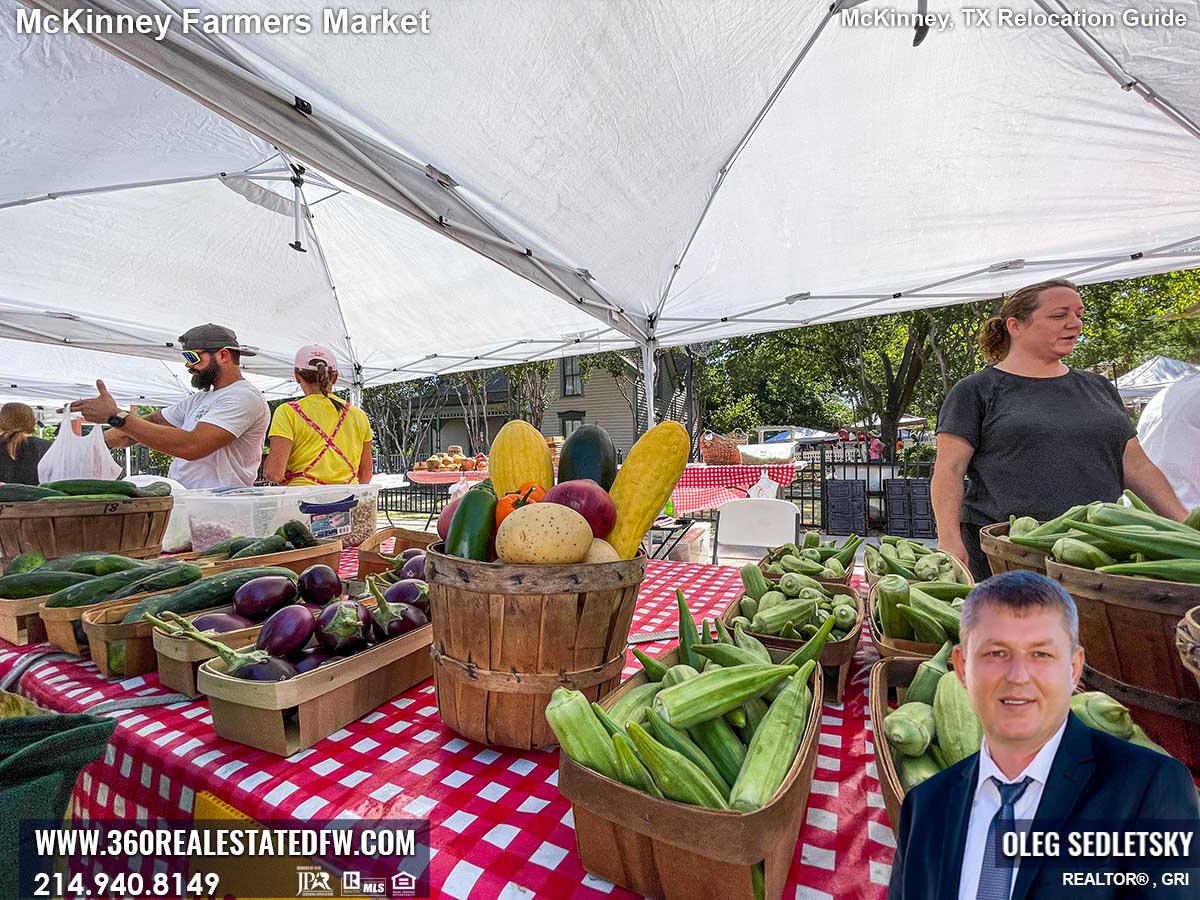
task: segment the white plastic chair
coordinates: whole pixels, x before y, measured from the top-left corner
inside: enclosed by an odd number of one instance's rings
[[[728,501],[718,508],[713,538],[713,564],[717,562],[720,544],[770,548],[790,542],[798,542],[800,530],[800,513],[794,503],[785,500],[748,498]]]

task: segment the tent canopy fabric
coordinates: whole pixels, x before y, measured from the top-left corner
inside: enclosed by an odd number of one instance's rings
[[[1155,355],[1140,365],[1119,377],[1116,382],[1116,386],[1122,398],[1127,400],[1148,399],[1169,385],[1184,378],[1200,373],[1200,366],[1195,365],[1160,355]]]
[[[165,41],[139,34],[18,34],[17,9],[53,16],[66,7],[170,15],[162,0],[0,2],[0,112],[7,124],[0,178],[0,339],[54,344],[67,354],[58,373],[68,385],[101,375],[87,351],[150,359],[127,387],[155,391],[180,332],[204,320],[228,324],[261,353],[247,363],[280,397],[290,392],[290,356],[301,343],[328,342],[358,386],[635,345],[670,345],[991,297],[1030,282],[1064,274],[1084,283],[1190,267],[1200,262],[1200,66],[1200,9],[1181,27],[1124,25],[1116,0],[1088,4],[1087,11],[1114,14],[1113,26],[969,27],[959,5],[948,8],[956,27],[931,33],[914,49],[910,29],[855,25],[878,4],[740,0],[586,3],[581,0],[493,0],[430,4],[429,33],[407,36],[322,34],[322,2],[295,0],[288,11],[312,17],[310,35],[184,31],[175,16]],[[258,0],[223,0],[221,13],[262,16]],[[1079,10],[1079,4],[1038,2],[1036,9]]]
[[[791,441],[798,443],[816,443],[836,439],[836,435],[822,430],[801,426],[792,426],[792,427],[766,439],[764,443],[783,443]]]

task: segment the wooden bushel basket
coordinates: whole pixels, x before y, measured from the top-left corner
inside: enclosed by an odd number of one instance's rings
[[[1085,651],[1084,683],[1090,688],[1103,691],[1130,708],[1133,719],[1170,753],[1194,771],[1200,772],[1200,684],[1183,665],[1175,643],[1177,625],[1200,600],[1200,585],[1111,575],[1062,564],[1047,558],[1047,574],[1062,585],[1074,599],[1078,611],[1080,639]]]
[[[876,588],[872,587],[868,595],[867,612],[868,627],[872,640],[882,657],[905,657],[921,659],[933,657],[940,650],[942,645],[901,639],[896,639],[884,636],[878,620]]]
[[[1200,639],[1200,605],[1191,609],[1177,626],[1176,635],[1176,645],[1182,665],[1192,674],[1200,687]]]
[[[557,742],[543,714],[553,689],[562,685],[582,692],[595,701],[617,686],[625,663],[627,640],[639,587],[645,576],[645,557],[641,552],[633,559],[606,563],[553,566],[517,565],[481,562],[444,555],[441,542],[433,544],[426,553],[425,573],[431,601],[434,670],[440,715],[444,725],[479,743],[524,749],[553,745]]]
[[[765,806],[751,813],[709,809],[656,798],[580,766],[560,752],[559,790],[572,804],[577,848],[585,870],[642,895],[677,900],[750,900],[753,896],[750,865],[764,861],[766,899],[781,898],[792,863],[815,769],[822,714],[822,667],[816,666],[811,685],[814,699],[797,755],[779,791]],[[638,672],[600,704],[607,709],[631,689],[646,682],[645,672]],[[660,658],[668,666],[678,661],[677,649]]]
[[[430,544],[438,540],[438,535],[434,532],[418,531],[401,527],[388,527],[378,531],[358,547],[358,579],[363,580],[367,575],[384,573],[392,570],[393,566],[380,552],[383,544],[389,540],[394,539],[394,545],[391,553],[393,557],[408,549],[417,549],[426,550]]]
[[[8,503],[0,504],[0,565],[4,565],[22,553],[35,550],[50,559],[88,551],[116,553],[134,558],[158,557],[174,501],[170,496],[107,501],[96,500]]]
[[[922,660],[904,657],[885,657],[871,667],[869,679],[868,696],[871,725],[875,749],[876,763],[883,800],[892,832],[898,835],[900,811],[905,792],[901,785],[892,754],[892,749],[884,735],[883,722],[889,711],[889,696],[893,690],[897,692],[898,700],[902,702],[902,693],[912,681]]]
[[[1046,554],[1038,550],[1013,543],[1007,539],[1009,522],[993,524],[980,529],[980,542],[983,553],[987,556],[993,574],[1017,570],[1026,570],[1046,575]]]
[[[820,660],[822,667],[837,668],[837,679],[825,684],[833,702],[842,702],[853,658],[858,645],[864,618],[864,604],[861,594],[855,589],[837,582],[822,582],[832,594],[844,594],[854,596],[857,608],[857,623],[844,639],[837,641],[827,641],[822,649]],[[776,664],[805,643],[806,639],[799,640],[754,633],[747,630],[746,634],[753,634],[767,649]],[[740,600],[730,603],[722,617],[726,625],[740,614]]]

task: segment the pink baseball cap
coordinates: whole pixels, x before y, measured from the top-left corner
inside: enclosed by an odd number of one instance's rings
[[[337,366],[336,358],[332,350],[320,345],[307,345],[298,350],[295,357],[295,369],[310,370],[314,369],[313,363],[318,360],[325,362],[328,368],[336,370]]]

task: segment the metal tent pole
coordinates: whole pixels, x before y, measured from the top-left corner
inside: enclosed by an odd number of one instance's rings
[[[642,369],[644,378],[646,417],[646,432],[654,426],[656,413],[654,399],[655,369],[655,341],[649,341],[641,345],[642,357]]]

